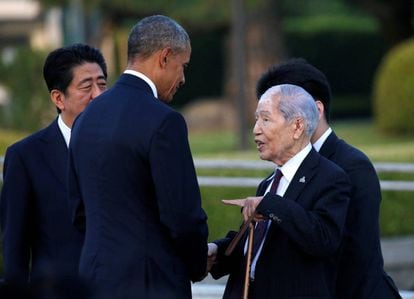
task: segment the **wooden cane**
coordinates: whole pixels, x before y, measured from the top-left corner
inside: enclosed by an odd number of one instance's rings
[[[251,220],[249,223],[249,230],[248,245],[246,259],[246,265],[245,276],[243,292],[243,299],[248,299],[249,289],[250,276],[250,272],[252,253],[253,238],[254,232],[254,224]]]
[[[226,256],[230,256],[238,242],[240,241],[247,229],[250,225],[254,219],[254,216],[256,215],[252,215],[245,221],[239,231],[236,235],[232,240],[226,249],[225,254]]]

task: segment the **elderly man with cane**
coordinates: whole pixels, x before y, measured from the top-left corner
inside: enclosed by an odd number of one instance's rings
[[[223,298],[307,298],[330,299],[334,298],[336,267],[336,261],[342,236],[349,199],[350,189],[349,179],[342,169],[320,155],[311,147],[310,139],[318,123],[318,112],[313,98],[302,88],[294,85],[284,84],[269,88],[259,100],[256,112],[256,121],[253,131],[260,158],[274,162],[276,166],[275,172],[260,183],[256,197],[224,201],[225,203],[242,207],[245,222],[255,221],[254,238],[247,239],[249,234],[231,232],[224,238],[209,244],[209,259],[214,261],[210,270],[213,278],[219,278],[230,273]],[[246,254],[251,245],[251,262],[246,260]],[[232,240],[241,235],[240,239],[233,248]]]

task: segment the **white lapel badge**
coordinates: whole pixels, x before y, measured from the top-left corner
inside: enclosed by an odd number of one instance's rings
[[[301,183],[305,183],[306,181],[305,176],[304,176],[300,178],[299,181]]]

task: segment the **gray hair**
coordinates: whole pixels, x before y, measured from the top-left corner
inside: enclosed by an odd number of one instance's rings
[[[317,127],[319,119],[319,115],[316,104],[312,96],[302,88],[298,86],[290,84],[280,84],[282,85],[277,85],[270,88],[261,96],[261,99],[266,98],[272,98],[276,96],[280,97],[278,108],[282,114],[286,121],[291,121],[298,117],[303,118],[306,126],[305,133],[308,137],[311,137]]]
[[[169,47],[176,53],[178,53],[189,49],[190,45],[190,40],[186,31],[177,22],[170,18],[162,15],[155,15],[153,16],[145,17],[136,24],[132,29],[129,35],[128,42],[128,60],[132,59],[137,56],[144,58],[148,57],[152,54],[159,50]]]

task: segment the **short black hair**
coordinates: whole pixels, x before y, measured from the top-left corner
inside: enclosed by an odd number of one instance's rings
[[[106,80],[107,77],[107,67],[102,53],[97,49],[85,44],[79,43],[59,48],[49,53],[45,61],[43,69],[43,75],[49,92],[55,89],[59,90],[65,93],[73,78],[73,68],[86,62],[93,63],[97,63],[101,68]]]
[[[306,90],[314,99],[322,102],[324,106],[326,120],[329,122],[331,95],[331,87],[324,73],[314,66],[309,63],[303,58],[291,58],[279,64],[271,66],[259,79],[256,86],[256,93],[258,100],[266,90],[273,86],[283,84],[291,84],[299,86]]]

